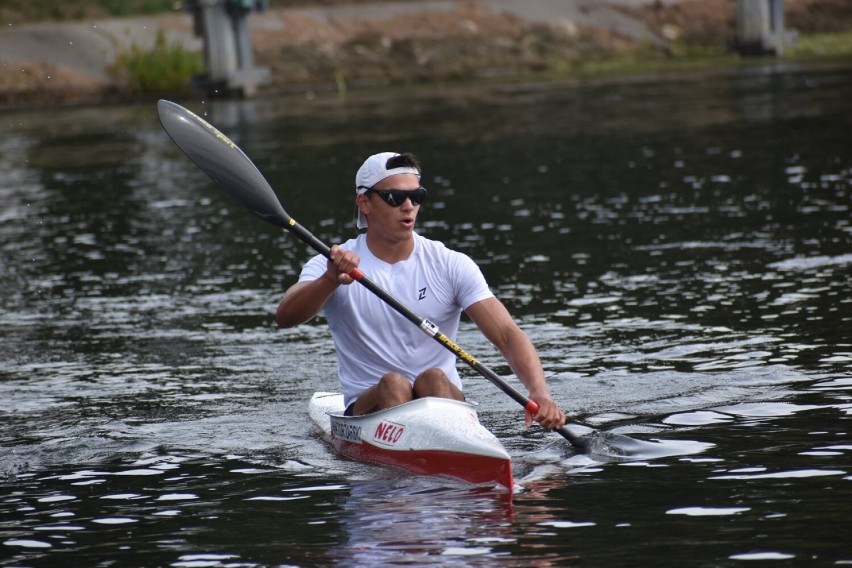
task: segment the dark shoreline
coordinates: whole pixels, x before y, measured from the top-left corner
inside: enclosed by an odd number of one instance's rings
[[[847,69],[852,73],[852,61],[790,61],[762,59],[747,61],[735,66],[726,65],[710,66],[685,70],[664,70],[616,73],[603,75],[548,77],[533,74],[508,76],[468,81],[438,81],[415,84],[362,86],[341,93],[329,86],[309,87],[301,85],[297,87],[266,88],[250,99],[235,97],[212,97],[202,91],[175,93],[169,92],[131,95],[117,92],[96,93],[92,95],[8,104],[0,99],[0,113],[11,113],[19,111],[35,111],[53,108],[65,109],[131,105],[153,105],[162,98],[179,102],[222,100],[263,100],[282,98],[294,101],[307,101],[311,104],[340,104],[349,100],[370,100],[380,93],[384,98],[390,91],[413,98],[432,97],[442,94],[462,94],[464,90],[483,91],[507,91],[534,86],[551,87],[570,85],[596,86],[691,81],[748,73],[787,73],[828,72]]]

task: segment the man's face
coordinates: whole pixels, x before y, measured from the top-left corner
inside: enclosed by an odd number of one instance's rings
[[[380,234],[386,238],[393,240],[410,238],[412,233],[420,206],[413,204],[410,198],[406,198],[399,207],[392,206],[374,191],[370,191],[364,197],[364,201],[369,217],[369,231]],[[375,185],[372,190],[388,190],[392,189],[410,191],[420,187],[420,180],[416,175],[407,173],[389,176]]]

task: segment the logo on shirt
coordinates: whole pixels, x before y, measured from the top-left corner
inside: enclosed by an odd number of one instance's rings
[[[427,289],[426,287],[419,289],[419,295],[418,300],[422,300],[425,299],[426,295],[426,291]]]

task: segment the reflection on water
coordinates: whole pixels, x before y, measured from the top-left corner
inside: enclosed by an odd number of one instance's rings
[[[412,562],[418,559],[439,558],[442,565],[466,566],[480,557],[494,558],[499,546],[514,543],[511,527],[512,506],[509,494],[486,489],[450,488],[418,479],[415,486],[408,478],[397,482],[389,481],[353,484],[340,513],[340,521],[346,532],[346,538],[338,550],[329,550],[329,556],[345,563],[353,562],[358,565],[381,566]],[[458,506],[459,502],[465,502],[463,509]]]
[[[421,231],[471,255],[539,348],[554,393],[575,421],[574,430],[639,439],[647,453],[627,461],[573,454],[562,438],[523,426],[518,406],[465,368],[468,398],[479,401],[479,418],[500,437],[513,457],[519,489],[514,496],[339,460],[312,430],[305,408],[312,392],[334,388],[335,360],[329,334],[321,323],[284,331],[273,328],[273,308],[310,253],[297,240],[258,221],[217,188],[172,145],[158,123],[154,105],[3,114],[6,135],[0,141],[0,324],[0,566],[116,563],[184,566],[457,564],[462,565],[733,565],[745,560],[852,562],[852,550],[835,535],[849,511],[852,323],[849,126],[852,77],[846,70],[775,69],[685,81],[495,86],[311,101],[280,99],[188,104],[233,138],[266,174],[290,213],[328,243],[352,236],[351,176],[365,155],[388,149],[407,149],[423,157],[430,197],[421,214]],[[466,321],[457,342],[498,373],[512,373],[490,344]]]

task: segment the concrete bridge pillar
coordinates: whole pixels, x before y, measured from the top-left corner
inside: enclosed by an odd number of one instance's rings
[[[736,50],[745,55],[782,54],[786,45],[791,44],[795,34],[785,29],[784,16],[784,0],[737,0],[737,33]]]
[[[269,82],[269,69],[255,67],[248,23],[248,18],[251,11],[261,11],[266,9],[266,0],[184,0],[184,8],[193,15],[195,31],[203,39],[206,73],[195,79],[196,84],[213,95],[224,95],[237,94],[243,96],[253,96],[259,86]]]

